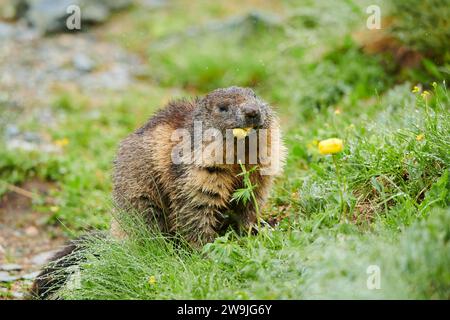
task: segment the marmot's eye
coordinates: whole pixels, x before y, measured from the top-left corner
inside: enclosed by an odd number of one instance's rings
[[[222,103],[218,105],[218,108],[220,112],[227,112],[229,108],[229,105],[226,103]]]

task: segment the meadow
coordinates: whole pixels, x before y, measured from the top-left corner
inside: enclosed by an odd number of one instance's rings
[[[31,179],[52,182],[51,202],[42,197],[33,200],[33,207],[49,225],[57,225],[71,239],[92,230],[106,230],[112,217],[111,170],[117,143],[171,99],[201,95],[216,88],[234,85],[251,87],[276,110],[280,117],[288,155],[284,173],[277,179],[268,204],[262,210],[263,219],[276,226],[262,228],[257,235],[239,236],[231,231],[199,251],[174,242],[146,229],[139,220],[122,217],[130,236],[127,240],[92,238],[83,253],[88,259],[81,264],[80,286],[66,288],[58,293],[61,297],[77,299],[393,299],[450,299],[450,179],[450,96],[447,89],[450,66],[448,50],[438,33],[422,35],[423,45],[415,48],[406,36],[412,30],[401,30],[400,42],[392,41],[389,26],[403,17],[385,2],[375,1],[381,6],[383,29],[367,30],[367,1],[232,1],[224,2],[200,1],[187,4],[183,1],[157,10],[146,10],[137,5],[117,14],[106,24],[88,30],[102,39],[116,44],[141,57],[144,63],[137,80],[124,92],[105,90],[96,94],[62,86],[53,89],[51,109],[58,119],[54,126],[44,127],[33,117],[22,117],[20,128],[43,131],[63,150],[59,153],[11,150],[0,146],[0,194],[6,194],[10,185],[20,185]],[[330,138],[343,139],[343,151],[333,156],[319,154],[318,142]],[[395,48],[405,48],[418,57],[414,63],[404,63]],[[371,289],[368,281],[375,267],[381,274],[379,289]],[[417,7],[442,2],[430,1]]]

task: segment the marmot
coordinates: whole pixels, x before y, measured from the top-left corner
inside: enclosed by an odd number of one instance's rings
[[[257,170],[252,170],[250,177],[258,207],[262,206],[266,199],[274,176],[281,172],[285,156],[285,149],[280,139],[278,120],[272,109],[249,88],[232,87],[213,91],[202,98],[173,101],[157,113],[145,124],[121,142],[114,164],[113,185],[113,197],[116,207],[127,214],[143,213],[149,226],[154,227],[167,234],[180,234],[196,248],[212,240],[230,225],[248,230],[253,227],[257,219],[253,202],[232,201],[234,191],[245,187],[241,173],[241,165],[250,170],[257,165]],[[70,267],[81,262],[71,253],[79,251],[83,242],[82,238],[70,243],[53,257],[50,264],[38,275],[31,291],[32,296],[44,299],[49,297],[66,282]],[[110,233],[117,237],[124,236],[117,221],[113,220]],[[63,279],[54,273],[63,269]]]
[[[249,169],[253,166],[259,166],[251,175],[252,184],[257,186],[254,190],[259,207],[263,205],[270,190],[274,174],[280,173],[284,160],[285,150],[279,136],[279,126],[277,118],[270,106],[256,96],[252,89],[236,87],[213,90],[203,98],[173,101],[155,115],[145,124],[121,142],[114,164],[113,185],[113,198],[117,206],[122,210],[144,212],[150,225],[156,226],[164,233],[179,233],[192,244],[198,246],[214,240],[218,233],[230,225],[245,229],[250,228],[256,221],[256,212],[253,204],[250,200],[246,205],[232,200],[233,193],[236,189],[244,187],[239,160]],[[245,158],[239,159],[238,147],[239,139],[230,138],[233,129],[253,128],[245,144]],[[182,151],[177,164],[174,160],[174,150],[181,147]],[[258,147],[252,151],[248,140],[253,136]],[[117,223],[112,223],[113,234],[121,234]],[[183,141],[176,140],[183,133],[189,137]],[[202,136],[202,141],[196,144],[194,140],[196,136]],[[262,164],[260,154],[266,155],[266,162]],[[260,131],[264,131],[265,140],[261,138]],[[232,159],[225,154],[232,151]],[[270,165],[271,172],[263,172]],[[249,161],[253,152],[254,162]],[[204,138],[208,132],[211,139]]]

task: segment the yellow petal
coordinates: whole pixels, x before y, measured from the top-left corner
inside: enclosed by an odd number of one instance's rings
[[[424,99],[430,94],[429,92],[425,90],[425,91],[422,92],[421,95]]]
[[[62,138],[64,139],[59,139],[54,142],[57,145],[61,147],[63,147],[69,144],[69,140],[66,138]]]
[[[343,142],[341,139],[335,138],[330,138],[332,139],[327,139],[322,141],[318,143],[319,152],[324,155],[329,154],[335,154],[341,152],[343,149]]]
[[[421,91],[420,87],[418,86],[414,86],[413,90],[412,91],[413,93],[417,93]]]

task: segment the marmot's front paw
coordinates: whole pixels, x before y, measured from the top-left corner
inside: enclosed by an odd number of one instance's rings
[[[248,223],[241,224],[239,229],[240,229],[241,234],[250,235],[257,235],[258,233],[258,224],[255,222],[246,222]]]
[[[185,236],[190,246],[195,249],[199,250],[203,249],[201,248],[208,243],[210,243],[214,242],[215,238],[217,237],[217,233],[210,233],[206,234],[203,234],[192,237],[188,236]]]

